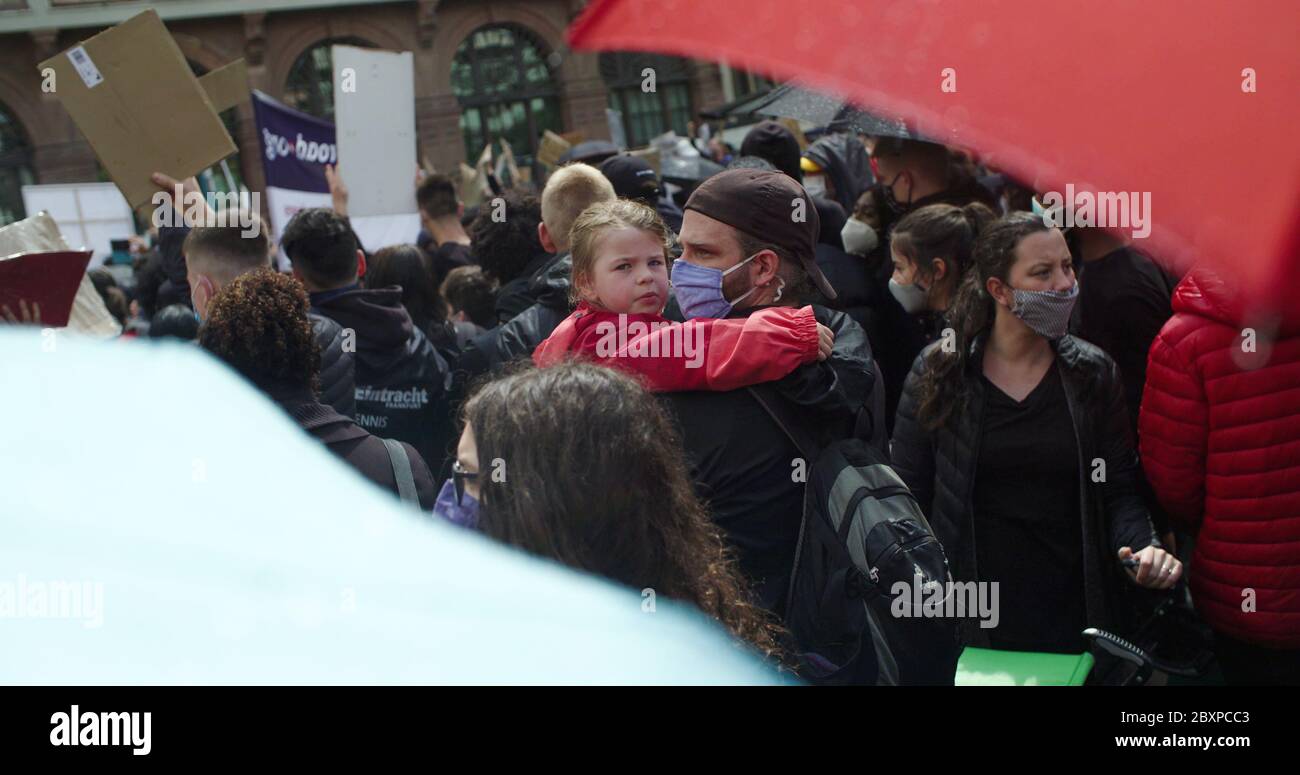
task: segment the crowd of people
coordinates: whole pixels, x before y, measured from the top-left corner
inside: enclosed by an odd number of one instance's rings
[[[1131,634],[1155,600],[1180,593],[1186,580],[1227,682],[1300,684],[1300,320],[1283,317],[1243,348],[1248,311],[1230,281],[1198,266],[1181,278],[1113,231],[1048,226],[1033,191],[945,146],[913,139],[829,132],[805,149],[785,125],[768,121],[751,128],[738,151],[717,145],[715,158],[729,166],[672,198],[648,163],[630,155],[559,167],[537,191],[511,189],[467,212],[450,178],[427,174],[415,187],[423,231],[413,242],[367,252],[348,222],[346,186],[330,171],[335,206],[299,211],[275,243],[223,226],[162,227],[130,293],[99,277],[95,285],[128,331],[190,339],[243,375],[300,426],[368,479],[428,515],[573,568],[694,605],[777,666],[798,671],[800,646],[784,628],[808,484],[791,471],[803,459],[795,435],[823,444],[857,437],[884,456],[917,500],[957,580],[1000,583],[998,627],[960,626],[960,644],[1023,651],[1082,653],[1088,626]],[[778,401],[794,433],[769,412],[764,401]],[[276,251],[288,258],[291,273],[273,270]]]

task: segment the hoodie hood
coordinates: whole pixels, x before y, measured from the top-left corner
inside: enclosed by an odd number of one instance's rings
[[[381,289],[356,289],[331,297],[315,306],[312,310],[333,320],[344,328],[355,330],[358,360],[379,364],[404,355],[408,349],[408,344],[415,334],[415,327],[407,311],[401,302],[402,288],[395,286]]]
[[[1232,285],[1219,274],[1204,266],[1198,266],[1190,270],[1176,288],[1172,300],[1172,308],[1174,312],[1201,316],[1234,327],[1261,321],[1250,319],[1264,311],[1245,305]],[[1300,305],[1292,304],[1278,311],[1281,315],[1278,332],[1282,336],[1300,335]]]
[[[830,180],[835,189],[835,201],[847,212],[852,212],[861,193],[871,186],[874,182],[865,148],[854,134],[840,133],[822,137],[808,147],[803,155],[818,164]]]

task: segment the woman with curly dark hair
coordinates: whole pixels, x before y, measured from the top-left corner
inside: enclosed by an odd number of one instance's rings
[[[657,595],[695,605],[764,655],[779,658],[781,627],[754,603],[721,536],[693,491],[677,435],[666,413],[635,380],[612,370],[577,361],[542,369],[527,369],[485,384],[463,407],[465,425],[454,470],[455,498],[460,511],[477,508],[477,526],[485,535],[586,572],[603,575],[642,592],[643,601]]]
[[[975,238],[972,260],[948,313],[956,341],[933,343],[917,357],[900,401],[891,450],[893,466],[917,498],[947,553],[956,580],[999,583],[1000,623],[990,630],[966,627],[967,642],[1015,650],[1083,652],[1083,628],[1123,629],[1129,605],[1123,579],[1147,588],[1168,589],[1178,580],[1182,566],[1156,539],[1149,515],[1137,489],[1139,469],[1117,366],[1101,349],[1065,333],[1078,288],[1064,236],[1030,213],[1013,213],[991,224]]]
[[[391,455],[385,442],[318,400],[319,351],[308,314],[310,303],[304,287],[290,276],[265,269],[239,275],[212,298],[198,336],[200,345],[239,372],[283,408],[303,429],[326,445],[329,450],[384,489],[400,495],[399,476],[405,480],[405,465],[400,463],[401,454],[394,450]],[[432,511],[437,489],[425,461],[409,443],[399,445],[410,465],[412,494],[426,513]]]
[[[537,294],[529,288],[531,278],[547,264],[550,254],[542,247],[538,229],[541,222],[541,206],[538,197],[507,191],[501,198],[501,208],[485,202],[469,228],[471,258],[478,263],[489,278],[498,284],[495,308],[498,324],[507,322],[537,301]]]

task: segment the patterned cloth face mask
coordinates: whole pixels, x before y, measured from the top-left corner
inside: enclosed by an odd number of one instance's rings
[[[1063,292],[1051,291],[1037,291],[1012,288],[1013,300],[1012,313],[1038,334],[1050,340],[1058,340],[1067,333],[1070,317],[1079,292],[1079,285],[1076,281],[1071,289]]]

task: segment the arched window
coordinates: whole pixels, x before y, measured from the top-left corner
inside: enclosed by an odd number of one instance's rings
[[[645,145],[654,137],[671,129],[680,135],[686,135],[693,114],[690,92],[690,73],[688,60],[670,56],[638,53],[608,53],[599,55],[600,72],[609,92],[609,106],[621,113],[629,147]]]
[[[458,46],[452,63],[451,87],[462,108],[461,125],[468,160],[475,161],[486,144],[503,138],[509,143],[520,168],[532,164],[542,132],[547,129],[558,132],[562,131],[557,87],[543,42],[531,31],[516,25],[495,25],[478,28]]]
[[[36,183],[32,165],[32,148],[25,131],[5,105],[0,104],[0,225],[5,225],[26,217],[20,186]]]
[[[290,68],[285,87],[284,102],[289,105],[308,114],[331,121],[334,119],[333,69],[331,46],[337,44],[374,49],[375,45],[356,37],[340,37],[322,41],[303,52]]]

